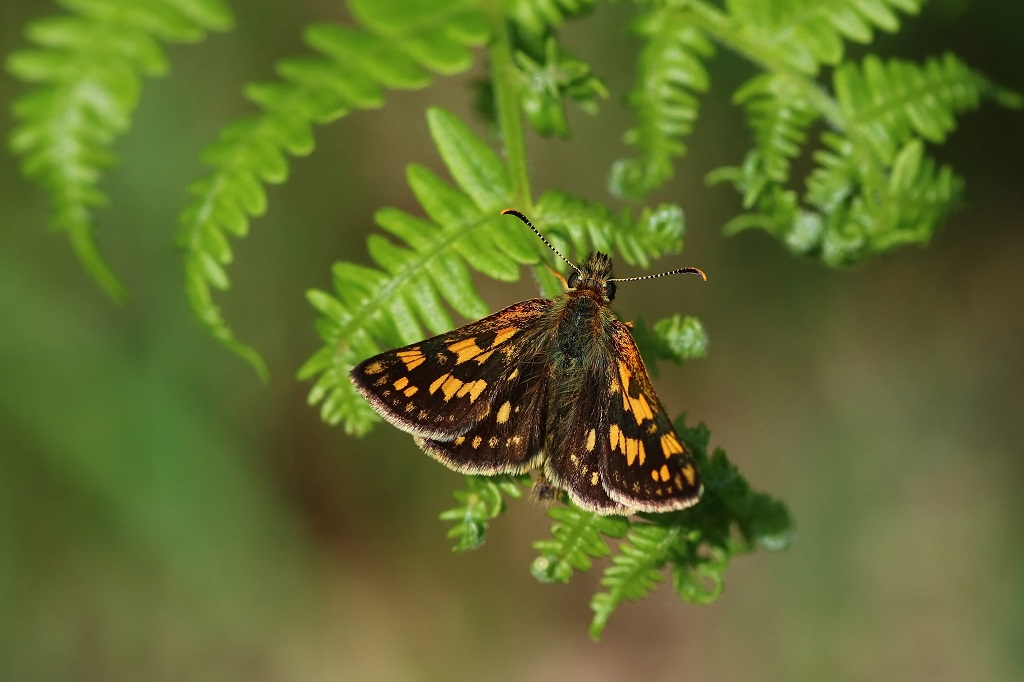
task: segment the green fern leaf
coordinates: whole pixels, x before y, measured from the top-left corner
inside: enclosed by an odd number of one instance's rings
[[[23,172],[46,188],[53,205],[52,225],[68,234],[78,260],[110,295],[119,301],[126,295],[122,284],[101,256],[95,242],[93,210],[107,201],[98,187],[103,169],[113,164],[112,145],[128,129],[141,92],[143,78],[163,75],[168,69],[162,43],[200,42],[209,30],[225,30],[233,21],[227,8],[218,0],[198,0],[188,3],[158,0],[143,3],[120,0],[94,0],[87,2],[66,0],[63,4],[71,14],[35,20],[28,26],[28,39],[38,47],[13,53],[6,62],[11,74],[35,87],[16,101],[12,112],[19,121],[11,136],[11,149],[23,157]]]
[[[439,514],[440,519],[454,524],[447,533],[447,537],[456,540],[453,550],[459,552],[475,550],[484,543],[490,521],[506,511],[505,497],[518,498],[522,497],[522,488],[530,482],[529,474],[518,476],[499,475],[490,477],[474,476],[466,476],[466,489],[454,491],[453,495],[459,504]]]
[[[371,408],[357,395],[348,378],[349,368],[382,349],[419,341],[425,334],[424,328],[438,334],[453,326],[445,305],[467,318],[479,318],[490,312],[473,285],[470,272],[474,270],[504,282],[518,279],[520,264],[537,263],[540,243],[532,234],[499,214],[509,204],[511,192],[507,171],[497,155],[452,114],[436,108],[428,111],[428,121],[433,138],[458,188],[450,186],[424,167],[413,165],[408,170],[409,184],[430,219],[415,218],[395,209],[382,209],[374,216],[377,223],[400,241],[396,243],[376,234],[368,240],[369,251],[380,270],[340,263],[335,266],[335,295],[310,291],[309,300],[323,315],[317,327],[327,346],[312,357],[298,373],[301,379],[319,376],[310,394],[310,402],[322,401],[322,416],[329,424],[344,421],[348,432],[362,434],[377,419]]]
[[[597,0],[510,0],[508,10],[509,16],[522,31],[531,36],[537,37],[562,26],[566,19],[580,16],[588,12],[597,4]]]
[[[547,583],[556,582],[568,583],[574,571],[585,572],[592,567],[592,559],[608,556],[610,551],[603,537],[618,538],[625,536],[631,525],[625,517],[596,515],[570,506],[566,507],[553,507],[548,510],[548,516],[555,522],[551,528],[552,538],[534,542],[532,546],[540,554],[531,565],[531,572],[537,580]]]
[[[536,59],[524,51],[516,51],[515,58],[518,89],[524,113],[534,129],[543,136],[556,135],[563,138],[570,136],[565,103],[566,98],[573,100],[588,114],[597,114],[598,100],[608,98],[608,91],[603,82],[591,73],[589,65],[571,56],[559,46],[554,37],[550,36],[545,42],[542,59]]]
[[[796,253],[815,256],[832,266],[848,265],[905,244],[927,242],[959,200],[963,184],[948,166],[940,166],[925,155],[924,141],[941,143],[955,126],[955,115],[976,107],[983,97],[990,97],[1007,106],[1020,106],[1019,96],[999,89],[950,54],[918,65],[901,60],[884,61],[869,56],[861,66],[842,64],[834,71],[835,101],[787,76],[767,76],[749,86],[751,118],[758,133],[756,150],[750,153],[742,169],[721,169],[708,178],[712,181],[728,179],[744,193],[746,206],[756,209],[731,221],[726,228],[731,232],[754,227],[771,231]],[[790,183],[788,158],[794,157],[805,139],[805,126],[819,114],[834,127],[821,135],[823,147],[812,154],[817,166],[807,177],[804,197],[783,186]],[[788,90],[766,84],[789,82]],[[773,125],[771,119],[788,120],[785,124]]]
[[[849,123],[850,136],[858,141],[870,144],[877,158],[891,161],[898,149],[915,135],[933,143],[941,143],[956,126],[955,115],[978,108],[982,97],[995,95],[997,91],[986,78],[970,69],[953,55],[948,53],[939,58],[929,59],[922,65],[898,59],[883,61],[875,56],[868,56],[860,66],[848,63],[836,69],[833,80],[836,97],[844,117]]]
[[[874,28],[893,33],[899,29],[898,11],[910,14],[917,14],[924,0],[836,0],[829,2],[814,0],[730,0],[727,4],[730,17],[739,29],[733,39],[751,53],[770,55],[769,60],[773,67],[792,69],[807,75],[815,75],[822,64],[839,64],[844,57],[844,39],[867,45],[873,40]]]
[[[614,164],[609,182],[612,192],[621,196],[640,199],[666,182],[673,174],[673,159],[682,156],[686,149],[682,139],[691,133],[698,114],[699,101],[696,95],[707,91],[710,81],[702,62],[714,54],[713,45],[703,32],[696,28],[688,13],[670,7],[651,11],[641,16],[632,26],[632,31],[646,42],[639,59],[636,87],[628,94],[627,100],[638,120],[638,125],[626,133],[625,141],[639,150],[639,158],[618,161]]]
[[[743,191],[743,204],[746,210],[757,204],[767,186],[785,184],[789,179],[791,159],[799,155],[806,140],[808,127],[822,115],[807,98],[803,81],[786,73],[766,73],[754,77],[735,93],[733,101],[747,108],[749,124],[755,132],[755,147],[747,156],[741,168],[723,168],[709,174],[708,181],[713,184],[722,181],[729,181]]]
[[[380,107],[384,100],[384,90],[422,88],[431,82],[430,71],[448,75],[464,71],[473,63],[470,47],[483,43],[488,37],[487,24],[475,0],[425,0],[415,3],[373,0],[350,0],[350,8],[364,29],[318,24],[306,30],[305,41],[318,55],[282,61],[278,66],[279,82],[249,85],[245,95],[261,107],[261,114],[228,125],[204,154],[204,160],[214,171],[191,187],[192,202],[180,214],[178,243],[184,251],[188,298],[196,315],[213,336],[248,360],[261,375],[267,372],[260,355],[237,340],[212,297],[212,289],[226,290],[230,284],[225,268],[232,260],[229,238],[246,236],[250,218],[266,211],[265,184],[285,181],[289,165],[287,156],[307,155],[314,147],[311,125],[331,122],[353,110]]]
[[[845,125],[844,135],[830,132],[822,135],[826,148],[814,154],[819,167],[808,177],[806,200],[816,211],[817,219],[806,224],[818,227],[815,239],[801,239],[798,247],[819,255],[827,264],[838,265],[850,263],[904,244],[927,242],[958,201],[963,184],[948,166],[939,167],[925,155],[922,139],[940,143],[955,126],[955,115],[977,107],[982,96],[993,96],[998,92],[990,83],[949,54],[940,59],[928,60],[922,67],[899,59],[885,62],[870,56],[860,68],[846,64],[836,70],[834,85]]]
[[[675,544],[682,533],[681,528],[644,523],[633,523],[625,540],[619,544],[619,553],[612,557],[612,565],[606,569],[600,582],[607,591],[596,594],[590,602],[594,615],[590,628],[590,636],[595,639],[599,638],[610,616],[623,602],[640,600],[655,589],[664,578],[661,570],[669,560],[671,547]]]

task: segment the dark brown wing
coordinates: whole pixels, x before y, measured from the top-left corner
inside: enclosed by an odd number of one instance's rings
[[[518,351],[515,369],[491,381],[494,390],[488,396],[488,408],[471,429],[453,439],[440,439],[416,438],[417,443],[429,454],[451,468],[462,473],[489,475],[501,473],[518,474],[535,467],[542,456],[545,409],[544,397],[548,381],[547,367],[544,356],[542,338],[528,339],[524,336],[523,347]],[[543,335],[543,331],[538,331],[534,336]]]
[[[610,458],[608,395],[608,373],[602,366],[595,366],[586,374],[577,395],[569,396],[549,395],[548,400],[549,413],[545,467],[545,476],[555,487],[565,490],[574,504],[582,509],[604,515],[628,515],[634,510],[608,495],[609,484],[602,463]],[[554,380],[550,388],[554,390]]]
[[[571,293],[557,302],[561,307],[554,341],[548,352],[550,377],[547,399],[547,416],[545,434],[545,475],[552,484],[566,491],[574,504],[586,510],[601,514],[628,514],[631,510],[608,495],[608,483],[601,463],[610,457],[608,405],[610,365],[614,363],[614,351],[606,330],[614,317],[607,307],[586,293]]]
[[[609,368],[609,390],[608,424],[603,434],[610,446],[610,453],[601,462],[601,473],[605,488],[611,498],[628,508],[650,512],[662,512],[689,507],[698,501],[702,492],[702,484],[692,456],[685,449],[654,391],[642,359],[626,325],[616,320],[612,325],[612,337],[615,354],[614,364]]]
[[[507,386],[522,361],[527,340],[536,336],[536,324],[552,304],[548,299],[533,299],[516,304],[473,323],[409,346],[388,351],[370,358],[351,370],[350,378],[355,387],[383,418],[397,427],[423,439],[453,441],[473,428],[488,415],[494,416],[500,406],[493,403],[500,387]]]

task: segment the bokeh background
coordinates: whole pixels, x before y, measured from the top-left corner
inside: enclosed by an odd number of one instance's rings
[[[739,161],[750,137],[728,96],[750,72],[736,56],[722,53],[713,65],[713,88],[676,179],[653,199],[679,202],[688,213],[687,253],[667,266],[698,264],[711,275],[707,286],[688,280],[622,286],[616,306],[622,316],[652,319],[677,311],[699,315],[711,336],[708,358],[664,370],[656,385],[667,406],[707,425],[754,486],[787,500],[797,524],[799,540],[787,553],[744,556],[731,567],[724,596],[712,606],[685,605],[665,586],[644,602],[621,607],[598,644],[586,637],[597,572],[560,587],[537,584],[529,575],[530,543],[548,532],[542,507],[516,501],[477,553],[453,555],[438,516],[461,479],[418,452],[408,437],[386,427],[359,441],[321,423],[294,372],[319,345],[304,290],[329,287],[333,260],[369,261],[363,244],[375,209],[388,204],[419,212],[403,179],[406,162],[442,167],[429,141],[423,108],[436,103],[470,117],[470,78],[443,80],[423,93],[392,94],[382,112],[360,112],[317,132],[317,153],[294,163],[288,184],[270,189],[270,210],[237,245],[232,291],[220,300],[241,338],[264,352],[273,374],[269,384],[205,336],[186,308],[179,258],[170,245],[188,184],[204,172],[197,158],[222,125],[252,110],[239,94],[242,82],[271,77],[273,61],[305,51],[297,36],[311,20],[344,18],[340,3],[308,2],[239,5],[237,31],[172,51],[170,76],[147,83],[131,132],[117,143],[118,163],[102,181],[113,203],[98,213],[100,246],[132,292],[126,306],[113,305],[83,273],[62,236],[48,232],[46,196],[20,176],[10,154],[0,166],[0,678],[14,680],[656,679],[741,680],[847,679],[1008,680],[1024,678],[1024,461],[1024,172],[1024,118],[991,106],[968,116],[939,155],[966,176],[969,202],[926,249],[906,249],[852,271],[834,272],[793,258],[762,233],[723,238],[720,226],[740,209],[732,189],[704,185],[707,170]],[[626,151],[617,141],[629,118],[617,96],[628,87],[634,43],[622,32],[627,9],[616,6],[571,26],[566,41],[607,80],[614,94],[597,118],[573,114],[573,141],[529,140],[534,190],[559,188],[602,201],[607,167]],[[876,46],[884,55],[919,58],[950,49],[1004,85],[1024,91],[1024,4],[939,0]],[[24,22],[55,7],[19,0],[0,7],[0,53],[21,47]],[[480,282],[494,308],[535,294],[527,276],[515,285]],[[9,104],[21,87],[5,74],[0,79],[4,136],[11,128]]]

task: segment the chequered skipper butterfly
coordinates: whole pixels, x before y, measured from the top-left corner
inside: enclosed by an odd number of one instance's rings
[[[529,299],[445,334],[371,357],[350,371],[354,386],[384,419],[412,435],[423,450],[453,470],[467,474],[516,474],[533,469],[542,469],[537,488],[564,490],[575,505],[598,514],[630,514],[637,511],[662,512],[689,507],[697,502],[703,490],[694,460],[682,443],[656,395],[629,329],[609,308],[617,283],[686,272],[707,278],[698,268],[683,268],[658,275],[613,279],[611,257],[598,252],[590,254],[580,267],[563,258],[519,210],[507,209],[503,213],[517,216],[574,269],[567,280],[567,292],[552,299]]]

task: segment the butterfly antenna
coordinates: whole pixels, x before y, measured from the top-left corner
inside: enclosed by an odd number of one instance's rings
[[[707,276],[703,271],[695,267],[685,267],[674,270],[657,274],[626,278],[615,278],[607,280],[614,282],[623,282],[644,280],[678,274],[695,274],[701,277],[703,281],[707,281]]]
[[[508,208],[501,212],[502,215],[511,214],[517,217],[532,229],[545,245],[575,270],[579,273],[579,268],[556,249],[552,245],[539,231],[522,212],[512,208]]]

